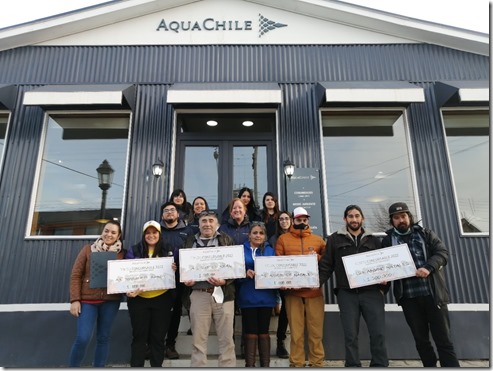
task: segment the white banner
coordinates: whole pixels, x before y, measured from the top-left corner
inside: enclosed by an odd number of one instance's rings
[[[350,287],[355,288],[415,276],[416,268],[407,244],[402,244],[394,246],[357,254],[342,257],[343,262]]]
[[[205,281],[210,277],[225,279],[243,278],[246,276],[244,254],[244,250],[243,245],[230,246],[210,247],[179,249],[180,273],[180,282],[183,282],[192,280],[197,282],[201,281]]]
[[[282,287],[289,288],[317,288],[320,286],[319,281],[317,254],[309,254],[306,255],[270,256],[258,256],[255,260],[255,286],[257,289],[278,288]]]
[[[140,289],[146,291],[164,289],[175,289],[175,273],[172,268],[173,257],[162,257],[164,258],[108,260],[108,279],[107,290],[108,294],[120,293],[124,293]]]

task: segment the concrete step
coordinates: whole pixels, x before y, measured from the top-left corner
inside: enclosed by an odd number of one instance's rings
[[[181,317],[178,336],[176,340],[176,350],[180,355],[181,358],[185,357],[189,359],[191,354],[192,346],[192,336],[187,334],[187,332],[190,328],[190,322],[188,316],[186,315]],[[219,354],[217,337],[214,324],[212,322],[208,343],[208,355],[215,358]],[[277,339],[276,336],[278,320],[278,316],[272,316],[270,324],[271,346],[271,356],[276,354]],[[235,316],[235,343],[236,353],[238,356],[241,352],[240,346],[241,342],[241,316]],[[289,327],[288,325],[287,337],[284,343],[289,353],[290,336],[289,331]]]

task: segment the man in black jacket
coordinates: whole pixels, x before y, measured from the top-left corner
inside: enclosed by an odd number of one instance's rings
[[[388,367],[388,359],[385,341],[385,319],[384,294],[389,290],[389,284],[377,284],[351,289],[344,267],[342,257],[375,250],[381,248],[380,240],[375,236],[367,233],[363,227],[364,216],[360,207],[356,205],[349,205],[345,210],[344,215],[345,227],[330,235],[327,240],[326,251],[319,264],[319,273],[321,286],[335,272],[336,282],[335,287],[345,339],[345,367],[361,367],[358,343],[358,335],[361,314],[366,323],[370,337],[371,367]]]
[[[417,269],[416,276],[394,281],[393,290],[397,302],[402,308],[407,322],[412,332],[418,352],[423,363],[424,367],[436,367],[437,357],[429,338],[430,330],[437,349],[441,367],[460,367],[451,339],[449,319],[447,306],[449,299],[443,268],[447,264],[448,252],[444,244],[433,231],[414,224],[413,217],[405,203],[398,202],[391,205],[389,209],[390,224],[394,227],[387,231],[387,235],[382,242],[383,247],[407,243]]]

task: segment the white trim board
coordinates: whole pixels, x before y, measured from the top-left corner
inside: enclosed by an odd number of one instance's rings
[[[6,304],[0,305],[0,312],[10,313],[15,312],[31,312],[54,311],[69,311],[70,307],[70,303],[37,303],[35,304]],[[448,305],[448,311],[465,312],[476,311],[489,312],[490,305],[486,303],[474,304],[469,303],[459,304],[453,303]],[[386,312],[398,311],[402,311],[401,307],[396,304],[385,304],[385,308]],[[339,308],[337,304],[325,304],[324,312],[338,312]],[[120,306],[120,310],[127,310],[127,302],[122,302]]]

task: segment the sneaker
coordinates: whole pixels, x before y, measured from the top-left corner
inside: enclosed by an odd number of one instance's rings
[[[165,355],[168,359],[179,359],[179,355],[175,348],[175,345],[171,345],[166,348]]]

